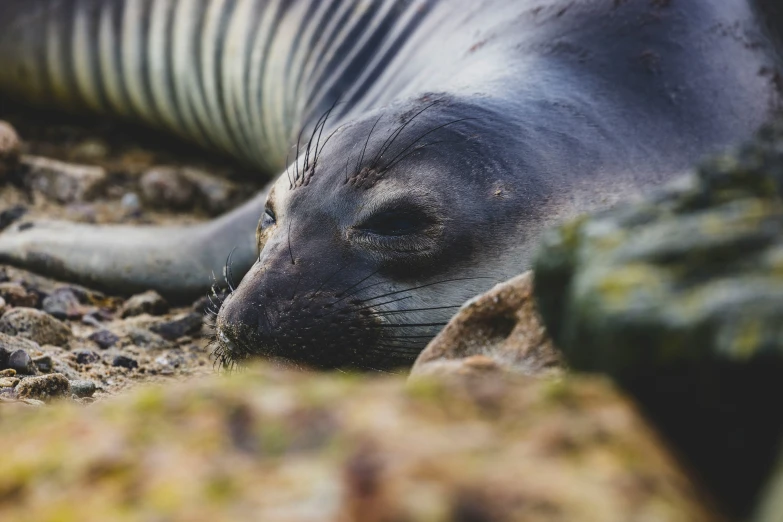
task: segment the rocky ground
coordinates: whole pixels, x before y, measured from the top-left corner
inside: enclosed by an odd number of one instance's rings
[[[199,148],[147,131],[115,123],[30,110],[0,99],[0,230],[15,221],[42,218],[94,223],[116,223],[140,225],[194,223],[226,211],[261,189],[264,181],[250,178],[242,168],[226,159],[203,153]],[[208,303],[206,296],[191,306],[173,308],[155,292],[132,297],[110,296],[84,288],[44,278],[15,268],[0,266],[0,402],[19,401],[35,405],[56,395],[87,403],[111,396],[136,384],[175,381],[216,372],[207,344],[211,329],[202,325]]]

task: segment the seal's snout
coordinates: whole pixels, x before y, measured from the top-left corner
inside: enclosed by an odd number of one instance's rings
[[[217,325],[217,337],[220,353],[235,362],[241,362],[253,357],[276,358],[280,357],[318,368],[369,367],[371,363],[378,367],[378,354],[375,349],[382,329],[379,317],[370,307],[357,305],[357,300],[326,287],[323,281],[306,281],[290,274],[283,275],[252,269],[237,289],[226,301],[218,314]]]

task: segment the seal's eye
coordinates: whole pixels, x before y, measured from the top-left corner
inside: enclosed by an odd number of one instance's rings
[[[393,209],[376,214],[362,224],[359,228],[365,232],[383,236],[401,236],[419,233],[425,229],[431,223],[425,214],[415,209]]]
[[[261,227],[260,225],[261,230],[265,230],[270,227],[276,223],[276,218],[275,214],[273,210],[269,208],[267,208],[261,220]]]

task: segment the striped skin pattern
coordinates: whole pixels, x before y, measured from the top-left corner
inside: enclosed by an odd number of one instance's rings
[[[52,102],[64,107],[83,107],[149,123],[226,152],[271,175],[285,166],[286,152],[302,128],[310,127],[339,96],[343,104],[335,113],[335,121],[371,97],[376,101],[402,94],[400,90],[377,89],[379,76],[405,75],[389,65],[424,34],[414,36],[432,10],[433,1],[353,0],[52,0],[45,1],[3,0],[0,12],[0,88],[34,101]],[[399,82],[389,82],[389,87],[399,87]]]

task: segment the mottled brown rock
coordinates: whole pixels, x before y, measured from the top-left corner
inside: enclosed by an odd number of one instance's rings
[[[149,326],[149,330],[167,340],[175,340],[185,336],[195,334],[200,331],[203,324],[203,315],[191,312],[177,315],[170,320],[164,321],[157,321]]]
[[[0,120],[0,177],[4,177],[10,172],[17,167],[19,161],[20,151],[20,139],[15,129],[8,123]]]
[[[144,314],[159,315],[167,313],[169,309],[169,304],[161,295],[154,291],[150,290],[141,294],[134,295],[123,304],[121,310],[121,316],[125,318]]]
[[[411,371],[411,377],[416,378],[423,376],[453,373],[482,373],[504,371],[541,376],[557,374],[562,366],[562,359],[549,338],[538,314],[533,296],[533,274],[529,272],[496,286],[488,292],[466,303],[449,323],[418,357]]]
[[[238,187],[233,183],[225,179],[215,176],[203,171],[191,168],[186,168],[182,170],[182,175],[192,183],[197,189],[200,206],[210,215],[218,215],[227,211],[234,207],[239,201]]]
[[[35,307],[38,303],[38,296],[34,293],[28,291],[22,284],[15,282],[0,282],[0,297],[9,305],[15,307]]]
[[[67,378],[60,374],[52,374],[43,376],[26,378],[14,388],[19,399],[32,399],[46,401],[58,398],[70,397],[70,383]]]
[[[80,318],[93,309],[92,308],[83,306],[80,302],[75,292],[70,288],[65,287],[58,289],[42,300],[42,306],[43,310],[59,320],[70,319],[76,319]]]
[[[39,350],[40,346],[37,342],[21,337],[19,337],[0,332],[0,364],[6,364],[11,354],[17,351],[22,350],[29,353]],[[3,354],[6,354],[4,358]]]
[[[41,345],[48,344],[59,346],[66,346],[73,335],[67,325],[42,311],[30,308],[16,308],[3,315],[0,319],[0,332],[30,340]]]
[[[0,439],[8,449],[0,460],[0,516],[4,522],[45,520],[50,513],[73,520],[267,520],[343,522],[479,520],[615,522],[646,520],[697,522],[717,519],[634,408],[604,380],[580,378],[558,382],[502,375],[494,379],[457,378],[439,383],[422,381],[406,388],[404,378],[374,379],[253,369],[237,376],[193,381],[184,385],[147,389],[84,409],[65,403],[35,411],[8,411],[0,425]]]
[[[184,210],[194,208],[197,198],[197,189],[194,183],[177,168],[160,166],[151,169],[143,174],[140,181],[141,195],[145,202],[152,207],[157,208]]]
[[[61,203],[71,203],[88,201],[98,196],[105,186],[107,179],[106,171],[102,167],[67,163],[47,158],[34,156],[23,156],[21,160],[25,182],[29,188],[41,193],[48,198]]]
[[[14,377],[0,377],[0,388],[12,388],[18,385],[21,379]]]

